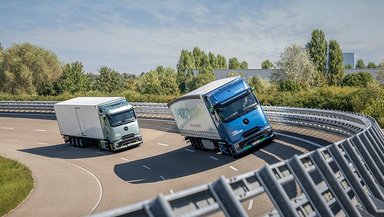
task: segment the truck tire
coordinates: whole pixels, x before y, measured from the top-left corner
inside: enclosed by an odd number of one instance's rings
[[[233,158],[237,158],[238,156],[238,154],[233,151],[232,147],[228,147],[230,154]]]
[[[78,144],[80,148],[84,148],[85,147],[84,142],[82,138],[77,138],[78,140]]]
[[[75,147],[76,147],[75,137],[74,139],[74,137],[70,137],[70,144]]]

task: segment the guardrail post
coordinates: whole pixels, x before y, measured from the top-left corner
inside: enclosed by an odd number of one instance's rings
[[[384,179],[380,170],[375,162],[372,157],[375,153],[375,151],[369,152],[371,153],[368,152],[366,147],[371,145],[367,145],[362,142],[360,138],[359,138],[361,134],[358,136],[356,136],[349,141],[356,147],[367,166],[370,170],[372,174],[378,183],[379,184],[382,186],[384,185]],[[381,162],[380,161],[379,159],[377,163]],[[384,196],[383,194],[383,198],[384,200]]]
[[[293,217],[299,217],[298,213],[292,208],[290,199],[286,193],[283,188],[278,182],[274,176],[269,166],[265,166],[256,173],[259,179],[266,191],[271,200],[274,204],[276,208],[282,216]]]
[[[324,178],[330,188],[329,188],[332,192],[338,201],[347,216],[355,217],[359,217],[360,216],[356,208],[351,202],[348,196],[347,195],[344,191],[341,185],[335,176],[335,175],[331,168],[321,154],[319,150],[315,150],[313,154],[310,155],[310,157],[313,161],[314,163],[320,171]]]
[[[144,205],[145,210],[148,216],[158,216],[171,217],[175,217],[175,215],[173,213],[172,208],[168,202],[166,200],[162,194],[159,194],[157,198],[149,203],[149,204]]]
[[[333,158],[338,166],[340,170],[343,174],[346,179],[353,190],[355,195],[359,200],[359,201],[368,212],[373,215],[376,215],[378,212],[375,205],[372,200],[365,191],[364,188],[361,183],[356,177],[349,164],[337,146],[338,145],[332,144],[328,149]]]
[[[225,214],[229,217],[235,216],[238,217],[248,217],[247,213],[243,209],[241,204],[236,197],[231,188],[222,175],[219,180],[209,186],[209,188],[217,200]]]
[[[304,192],[319,216],[330,216],[328,217],[334,216],[332,212],[329,208],[324,200],[324,199],[319,192],[315,184],[310,176],[306,171],[299,158],[298,158],[296,154],[292,159],[288,161],[288,165],[290,168],[293,174],[296,178],[301,187]]]
[[[361,177],[364,181],[374,196],[379,199],[383,201],[384,197],[383,193],[375,182],[375,181],[372,176],[368,171],[367,169],[370,169],[363,164],[363,159],[359,158],[358,153],[352,147],[352,145],[348,138],[342,145],[344,149],[347,153],[359,173],[360,173]]]

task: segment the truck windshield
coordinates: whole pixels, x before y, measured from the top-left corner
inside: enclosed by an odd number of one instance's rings
[[[108,119],[111,126],[114,127],[122,125],[127,123],[132,122],[136,119],[135,116],[133,109],[130,109],[130,110],[114,114],[108,115]]]
[[[254,95],[250,92],[249,92],[244,96],[242,97],[229,102],[217,108],[219,115],[223,122],[227,122],[237,118],[246,113],[247,113],[255,108],[258,104],[258,103]]]

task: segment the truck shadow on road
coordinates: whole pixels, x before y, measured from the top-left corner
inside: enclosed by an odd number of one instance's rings
[[[85,148],[82,148],[74,147],[68,143],[62,143],[64,144],[49,145],[40,147],[18,150],[20,151],[32,154],[37,155],[43,156],[51,158],[68,159],[77,159],[97,157],[105,156],[114,153],[107,151],[101,151],[96,145],[94,146],[89,146]]]
[[[114,171],[117,176],[123,180],[133,184],[138,184],[149,183],[184,177],[208,171],[232,162],[237,161],[233,157],[216,154],[214,151],[199,151],[195,150],[190,146],[185,146],[187,147],[175,150],[166,153],[137,160],[130,162],[115,165]]]

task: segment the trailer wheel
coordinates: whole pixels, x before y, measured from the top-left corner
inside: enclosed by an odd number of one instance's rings
[[[84,142],[82,138],[78,138],[78,143],[79,147],[84,148],[85,146],[84,147]]]
[[[76,147],[75,137],[74,139],[74,137],[70,137],[70,144],[75,147]]]
[[[194,138],[189,138],[189,140],[191,144],[191,145],[194,149],[198,149],[198,148],[194,140]]]

